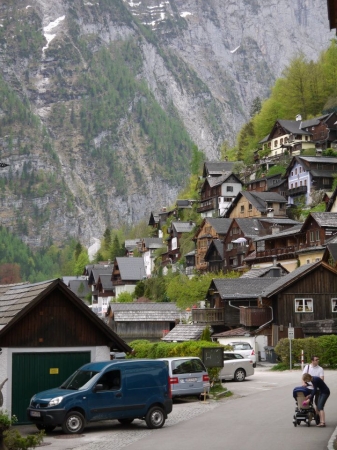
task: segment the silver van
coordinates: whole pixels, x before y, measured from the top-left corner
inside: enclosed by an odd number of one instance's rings
[[[159,359],[166,362],[169,372],[169,378],[171,387],[172,397],[187,396],[195,395],[198,397],[205,392],[208,394],[210,389],[210,379],[206,368],[200,358],[196,357],[171,357],[167,358],[161,358]]]

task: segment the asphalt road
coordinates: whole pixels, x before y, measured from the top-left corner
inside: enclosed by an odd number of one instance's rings
[[[81,436],[65,436],[58,428],[44,439],[44,443],[51,450],[57,449],[88,450],[116,450],[124,448],[128,450],[147,450],[151,449],[170,450],[180,449],[189,450],[239,450],[283,450],[288,449],[311,450],[325,450],[337,424],[337,371],[326,371],[325,378],[331,390],[331,395],[326,405],[326,428],[316,428],[314,421],[310,428],[303,424],[295,428],[292,423],[295,406],[292,391],[294,387],[300,385],[301,371],[272,372],[265,368],[258,367],[254,375],[242,383],[226,382],[226,387],[235,395],[220,401],[177,401],[164,427],[159,430],[148,430],[143,421],[135,421],[130,427],[122,428],[117,422],[104,422],[90,425]],[[23,434],[35,432],[34,426],[21,427]]]

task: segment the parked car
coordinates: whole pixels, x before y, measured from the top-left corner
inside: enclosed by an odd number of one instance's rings
[[[237,353],[225,351],[223,355],[224,358],[223,367],[220,372],[219,376],[220,380],[230,380],[234,379],[236,381],[241,382],[245,380],[245,378],[254,374],[254,369],[252,361],[248,359]]]
[[[27,411],[27,419],[36,424],[37,429],[51,431],[56,427],[60,425],[66,434],[81,433],[88,422],[116,419],[123,425],[128,425],[136,418],[144,420],[149,428],[153,429],[163,427],[168,414],[172,411],[172,400],[168,372],[166,364],[157,360],[122,360],[117,359],[110,361],[91,362],[83,366],[74,373],[59,387],[38,393],[33,396]]]
[[[233,352],[240,354],[245,358],[249,359],[253,362],[253,366],[255,369],[256,365],[256,358],[255,351],[251,345],[247,342],[242,342],[236,341],[238,342],[231,342],[227,344],[233,347]]]
[[[205,392],[209,394],[210,386],[210,382],[208,372],[200,358],[196,357],[169,357],[159,359],[165,361],[168,367],[172,398],[176,397],[196,395],[198,397]]]

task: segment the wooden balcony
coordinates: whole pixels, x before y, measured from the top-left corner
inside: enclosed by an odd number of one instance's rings
[[[192,308],[192,321],[198,323],[206,323],[210,325],[213,325],[224,324],[224,309],[222,308]]]
[[[289,247],[284,247],[271,249],[261,250],[257,250],[256,255],[256,257],[268,257],[277,256],[288,255],[292,255],[298,250],[297,246],[287,246]]]
[[[286,191],[286,195],[289,196],[303,195],[307,193],[307,186],[300,186],[295,188],[289,189]]]
[[[260,326],[266,323],[272,319],[271,309],[265,307],[261,308],[255,307],[240,307],[240,324],[247,326]]]

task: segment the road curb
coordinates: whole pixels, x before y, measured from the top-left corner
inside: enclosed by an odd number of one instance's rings
[[[329,450],[335,450],[334,443],[336,439],[337,433],[337,427],[336,427],[328,443],[327,448]]]

